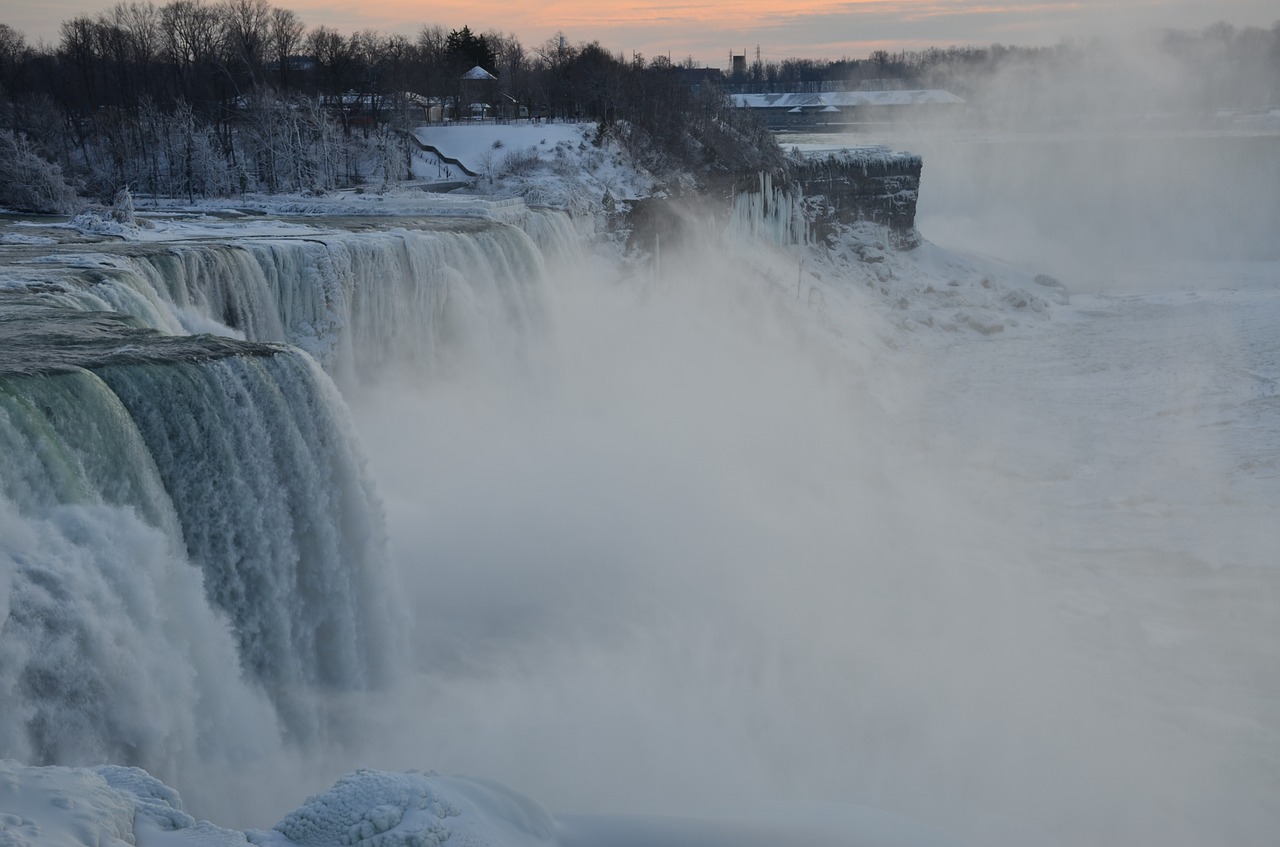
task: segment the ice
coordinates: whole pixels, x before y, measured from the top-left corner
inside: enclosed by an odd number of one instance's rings
[[[567,816],[562,823],[533,800],[491,780],[414,771],[399,773],[363,769],[343,776],[331,788],[309,798],[270,830],[235,831],[185,814],[179,794],[140,769],[109,766],[91,768],[31,767],[0,759],[0,843],[8,847],[304,847],[650,847],[675,843],[689,847],[769,847],[799,842],[814,847],[954,847],[955,842],[926,827],[899,816],[870,809],[824,807],[774,808],[758,821],[738,822],[652,817]]]
[[[134,813],[139,799],[128,790],[113,787],[104,775],[92,769],[77,769],[61,767],[27,767],[11,760],[0,760],[0,843],[8,847],[124,847],[135,844]],[[141,780],[129,778],[130,784],[148,791]]]
[[[276,825],[272,833],[251,833],[251,840],[265,847],[325,847],[336,844],[358,847],[439,847],[443,845],[506,846],[543,845],[553,839],[557,828],[552,816],[533,801],[492,782],[427,773],[392,773],[362,769],[343,777],[329,790],[309,798],[304,805]]]

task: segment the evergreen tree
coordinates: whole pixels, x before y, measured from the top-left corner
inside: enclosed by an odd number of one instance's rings
[[[488,70],[495,68],[497,60],[494,49],[484,35],[475,36],[467,25],[461,29],[451,31],[446,39],[445,48],[449,60],[468,69],[477,65]]]

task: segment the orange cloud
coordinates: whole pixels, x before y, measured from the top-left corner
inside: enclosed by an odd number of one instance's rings
[[[621,0],[603,3],[598,0],[557,0],[534,4],[500,2],[483,4],[458,0],[445,0],[425,6],[400,0],[329,4],[297,0],[289,4],[305,16],[331,17],[337,20],[411,21],[455,27],[466,23],[474,27],[521,31],[533,29],[554,33],[559,30],[580,30],[589,37],[590,32],[637,26],[650,27],[681,25],[737,30],[774,26],[807,18],[871,18],[909,22],[949,16],[1019,15],[1033,17],[1047,12],[1080,9],[1083,4],[1066,0],[1047,0],[1043,2],[990,2],[981,4],[968,0],[799,0],[780,8],[778,3],[759,0]]]
[[[1276,17],[1275,0],[794,0],[787,2],[756,0],[547,0],[540,2],[501,0],[433,0],[426,4],[401,0],[270,0],[272,4],[294,9],[309,27],[327,25],[345,32],[372,29],[413,37],[424,23],[454,29],[465,24],[478,31],[496,30],[517,35],[527,47],[536,47],[562,30],[571,41],[599,40],[608,50],[687,55],[723,62],[730,46],[738,50],[760,44],[770,58],[862,56],[877,48],[896,49],[956,43],[984,44],[1016,34],[1019,43],[1052,43],[1067,37],[1114,33],[1125,28],[1199,28],[1226,16],[1233,24],[1270,26]],[[78,14],[98,15],[116,0],[6,0],[6,21],[31,37],[57,42],[59,23]]]

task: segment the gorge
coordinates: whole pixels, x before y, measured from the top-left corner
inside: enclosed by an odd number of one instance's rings
[[[70,797],[110,790],[134,828],[111,836],[147,847],[171,836],[222,844],[451,843],[448,831],[496,845],[662,843],[678,831],[692,843],[775,843],[826,820],[837,835],[808,833],[805,843],[858,844],[854,837],[945,845],[953,840],[896,814],[975,843],[1199,843],[1214,833],[1260,844],[1271,830],[1275,751],[1241,726],[1274,727],[1265,649],[1277,581],[1256,563],[1266,540],[1230,493],[1201,506],[1256,531],[1201,569],[1202,548],[1136,544],[1127,524],[1140,513],[1159,537],[1182,503],[1110,502],[1110,485],[1071,475],[1084,450],[1065,434],[1060,455],[1014,427],[1036,425],[1034,401],[1013,421],[982,387],[995,373],[1067,367],[1086,389],[1102,387],[1105,369],[1069,357],[1039,366],[1039,338],[1073,351],[1066,327],[1088,318],[1034,273],[938,249],[913,232],[921,160],[898,155],[894,173],[853,157],[816,167],[800,194],[756,175],[709,214],[659,211],[660,236],[591,244],[572,215],[510,201],[470,201],[465,215],[157,215],[121,240],[27,221],[5,227],[0,295],[0,627],[0,755],[34,765],[98,766],[49,777]],[[1146,431],[1200,445],[1213,426],[1179,406],[1150,412]],[[1072,531],[1081,504],[1116,514],[1097,535]],[[181,791],[189,811],[234,830],[198,826],[164,787],[120,766],[134,765]],[[1256,456],[1247,480],[1265,507],[1271,479]],[[43,778],[6,762],[3,792]],[[1165,465],[1134,447],[1135,477]],[[731,822],[702,831],[673,823],[685,816]],[[430,767],[484,779],[388,772]],[[1269,378],[1265,351],[1241,367]],[[558,815],[489,781],[532,795]],[[1269,402],[1251,393],[1230,408]]]

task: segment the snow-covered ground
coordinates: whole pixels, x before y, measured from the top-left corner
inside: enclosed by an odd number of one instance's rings
[[[481,123],[441,126],[422,126],[413,133],[421,143],[435,147],[443,156],[455,159],[473,173],[484,175],[497,171],[510,155],[531,152],[543,161],[553,161],[558,152],[575,151],[594,137],[596,126],[591,123],[537,123],[524,122],[512,124]],[[460,176],[456,168],[446,176]],[[436,175],[428,169],[422,176]]]
[[[530,203],[573,209],[581,217],[597,212],[601,205],[650,195],[656,183],[652,175],[635,166],[614,139],[597,139],[597,126],[592,123],[521,123],[505,125],[489,124],[420,127],[413,132],[418,141],[439,151],[440,156],[460,162],[476,176],[466,190],[487,195],[524,197]],[[459,168],[429,154],[422,154],[417,172],[422,178],[458,177]]]
[[[269,830],[228,830],[185,813],[179,794],[139,769],[109,766],[91,768],[31,767],[0,758],[0,844],[10,847],[231,847],[483,847],[652,847],[677,844],[687,847],[765,847],[782,843],[829,847],[950,847],[954,842],[918,824],[887,813],[868,809],[840,811],[839,816],[813,809],[763,822],[692,821],[674,818],[576,815],[556,819],[535,801],[489,780],[412,771],[403,773],[362,770],[346,775],[331,787],[312,796]]]

